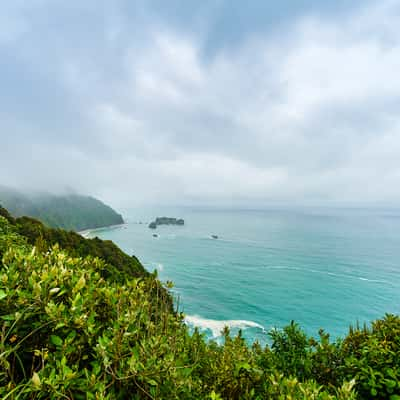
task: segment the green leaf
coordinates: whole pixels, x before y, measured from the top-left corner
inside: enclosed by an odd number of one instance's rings
[[[4,290],[0,289],[0,300],[3,300],[6,296],[7,298],[7,294]]]
[[[387,388],[388,388],[392,389],[396,387],[397,383],[396,381],[388,379],[386,379],[386,384]]]
[[[250,364],[246,363],[247,362],[243,362],[238,364],[235,366],[234,376],[237,377],[242,370],[249,371],[251,370],[251,368]]]
[[[55,335],[51,335],[50,339],[52,344],[53,344],[57,347],[61,347],[63,345],[63,341],[59,336]]]
[[[13,321],[17,318],[15,318],[15,314],[9,314],[7,315],[0,316],[2,317],[0,318],[6,321]]]
[[[36,388],[40,388],[41,384],[41,381],[39,375],[35,372],[34,372],[32,377],[31,379],[33,384]]]
[[[77,334],[78,333],[74,330],[72,330],[68,335],[66,339],[67,342],[72,343],[75,338]]]

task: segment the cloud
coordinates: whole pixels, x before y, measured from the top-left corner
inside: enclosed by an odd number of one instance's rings
[[[205,50],[215,34],[214,19],[208,26],[204,18],[194,29],[163,18],[141,7],[132,19],[139,24],[132,27],[121,3],[109,9],[97,10],[95,19],[96,35],[80,30],[81,42],[75,47],[68,39],[80,36],[65,30],[41,43],[36,42],[46,30],[29,39],[16,36],[21,61],[32,60],[27,67],[32,79],[39,75],[44,81],[43,103],[35,109],[35,116],[21,122],[20,110],[9,109],[2,123],[2,138],[8,143],[0,152],[2,166],[0,176],[3,182],[60,188],[66,186],[120,203],[145,202],[181,202],[263,205],[270,201],[303,203],[395,202],[400,198],[398,157],[400,149],[399,115],[400,83],[397,78],[400,62],[400,2],[390,0],[377,3],[371,2],[344,12],[328,15],[310,11],[288,19],[285,32],[280,28],[243,33],[242,40],[217,47],[211,52]],[[6,149],[18,147],[18,157],[13,157]],[[37,58],[27,49],[38,45]],[[17,87],[18,97],[24,95],[24,88]],[[71,7],[66,14],[73,15],[78,11]],[[54,54],[50,67],[46,55]],[[45,171],[44,165],[53,165],[52,171]],[[54,102],[54,92],[59,94],[59,102]],[[29,157],[30,149],[35,149],[35,156]],[[43,78],[42,69],[50,73]]]

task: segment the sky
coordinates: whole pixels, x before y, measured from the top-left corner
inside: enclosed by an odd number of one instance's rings
[[[261,207],[271,204],[355,204],[398,205],[400,195],[400,0],[360,1],[306,0],[270,2],[259,0],[240,1],[232,0],[115,0],[111,1],[87,0],[2,0],[0,4],[0,184],[21,188],[59,192],[72,191],[96,196],[116,206],[148,204],[183,204]]]

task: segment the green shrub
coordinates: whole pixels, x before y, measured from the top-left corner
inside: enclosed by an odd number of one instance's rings
[[[330,342],[330,335],[321,329],[319,332],[319,340],[311,339],[310,343],[312,347],[311,358],[311,375],[318,383],[323,385],[328,388],[333,387],[331,388],[339,387],[344,381],[344,373],[343,369],[344,361],[343,354],[341,350],[342,342],[339,340],[335,342]],[[353,378],[349,375],[349,379]]]
[[[286,376],[294,376],[303,381],[310,377],[311,367],[311,362],[310,354],[311,350],[309,341],[306,335],[294,321],[291,321],[291,324],[286,327],[282,330],[275,329],[270,332],[272,343],[271,347],[273,359],[273,365],[279,368],[279,370],[284,371]]]
[[[366,328],[362,329],[351,329],[348,336],[344,340],[342,348],[343,354],[345,361],[345,371],[346,377],[352,376],[356,378],[358,391],[363,398],[368,398],[400,400],[400,317],[387,314],[384,319],[373,322],[371,329]]]
[[[0,392],[3,396],[24,382],[22,393],[35,393],[34,398],[92,398],[108,396],[124,397],[132,393],[159,393],[165,385],[169,391],[178,393],[183,384],[178,362],[183,366],[187,361],[184,348],[187,337],[186,327],[181,323],[181,317],[169,311],[169,303],[158,302],[156,308],[151,296],[156,281],[152,278],[129,280],[123,285],[107,281],[99,273],[104,266],[102,260],[90,258],[84,259],[70,257],[56,247],[46,254],[37,253],[34,248],[29,252],[12,246],[3,256],[3,266],[0,277],[2,336],[0,353],[4,373],[1,379]]]

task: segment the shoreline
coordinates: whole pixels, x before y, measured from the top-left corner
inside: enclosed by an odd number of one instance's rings
[[[96,228],[89,228],[84,230],[78,231],[76,232],[80,235],[85,238],[89,238],[87,237],[93,232],[109,229],[114,229],[121,228],[127,224],[125,222],[121,224],[110,225]]]

